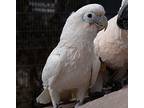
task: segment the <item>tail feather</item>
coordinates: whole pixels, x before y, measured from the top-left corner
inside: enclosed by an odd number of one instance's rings
[[[51,100],[48,89],[46,87],[41,94],[36,98],[37,103],[44,104],[46,104],[51,102]]]

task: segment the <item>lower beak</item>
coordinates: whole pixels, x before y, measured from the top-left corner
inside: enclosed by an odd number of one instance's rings
[[[101,16],[98,21],[97,24],[100,32],[103,28],[104,30],[104,32],[107,28],[108,24],[107,18],[105,16]]]

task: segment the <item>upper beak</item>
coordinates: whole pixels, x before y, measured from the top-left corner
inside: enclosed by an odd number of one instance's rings
[[[106,30],[108,25],[108,21],[106,17],[104,15],[102,18],[102,24],[104,28],[104,32]]]
[[[107,18],[104,16],[100,16],[98,19],[96,24],[98,25],[99,30],[100,32],[103,28],[104,30],[104,32],[107,28],[108,24]]]

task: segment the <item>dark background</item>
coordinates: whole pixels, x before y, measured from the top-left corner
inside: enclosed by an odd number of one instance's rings
[[[17,108],[35,108],[35,98],[38,96],[42,89],[41,77],[41,73],[44,65],[50,53],[57,44],[59,41],[60,35],[66,19],[70,14],[72,11],[76,11],[79,8],[87,4],[92,3],[98,3],[103,5],[106,11],[106,15],[108,19],[112,17],[117,14],[118,11],[121,3],[121,0],[17,0],[16,3],[16,35],[16,91],[16,102]]]

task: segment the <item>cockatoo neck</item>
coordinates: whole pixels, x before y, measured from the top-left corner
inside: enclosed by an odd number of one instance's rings
[[[97,32],[92,32],[84,30],[82,30],[76,29],[78,30],[71,31],[68,33],[62,33],[60,40],[63,40],[74,43],[81,43],[79,44],[84,43],[89,44],[87,43],[92,44],[93,42],[93,41],[95,38],[97,34]]]
[[[124,39],[124,40],[128,38],[128,31],[120,28],[117,24],[117,19],[118,15],[116,15],[116,16],[110,19],[109,21],[108,30],[112,32],[113,39],[114,38],[120,39],[118,38]],[[119,35],[118,36],[118,34],[119,34]],[[109,36],[109,35],[108,34],[108,36]]]
[[[95,38],[98,32],[96,25],[92,24],[91,25],[87,23],[83,22],[79,20],[77,20],[74,22],[70,21],[66,23],[63,29],[60,40],[66,40],[72,42],[76,42],[74,43],[78,42],[78,43],[82,42],[89,43],[93,43],[93,41]]]

